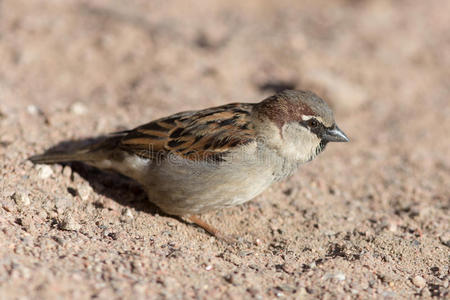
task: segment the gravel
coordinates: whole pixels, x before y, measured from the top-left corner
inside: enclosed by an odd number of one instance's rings
[[[450,1],[236,1],[125,1],[27,1],[3,0],[0,5],[0,293],[2,299],[224,299],[300,299],[376,299],[449,298],[450,216],[450,142],[450,114],[448,81],[450,64],[448,12]],[[241,241],[235,246],[224,244],[190,223],[166,215],[146,201],[145,194],[137,184],[121,176],[80,164],[35,166],[25,158],[54,146],[67,147],[64,143],[131,128],[178,111],[198,109],[236,101],[254,102],[286,87],[313,89],[332,105],[339,125],[351,139],[350,143],[328,145],[324,153],[283,182],[277,183],[248,204],[202,215],[203,219]]]

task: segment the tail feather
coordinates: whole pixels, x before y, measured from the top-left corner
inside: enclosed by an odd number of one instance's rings
[[[111,136],[95,138],[96,139],[89,139],[85,141],[70,143],[64,143],[74,147],[69,150],[57,151],[53,148],[42,154],[32,156],[27,158],[34,163],[40,164],[63,163],[61,162],[80,161],[85,162],[94,161],[103,157],[107,154],[114,151],[121,138],[121,134],[117,134]],[[86,141],[88,142],[86,146]]]
[[[74,161],[84,161],[88,160],[85,153],[73,152],[75,153],[65,153],[61,152],[59,153],[46,153],[29,157],[28,159],[34,163],[39,164],[47,164],[58,163]]]

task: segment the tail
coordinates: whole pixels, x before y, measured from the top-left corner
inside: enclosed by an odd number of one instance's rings
[[[41,154],[32,156],[27,159],[29,160],[36,164],[47,164],[67,162],[76,161],[88,161],[87,157],[87,153],[84,153],[80,151],[81,152],[71,152],[63,153],[65,152],[45,153]]]
[[[52,150],[61,147],[56,146],[42,154],[32,156],[27,159],[36,164],[47,164],[77,161],[85,162],[94,161],[105,157],[116,149],[122,137],[120,134],[114,136],[102,137],[74,142],[65,142],[61,144],[69,146],[73,150],[60,151]],[[84,144],[81,147],[80,144]]]

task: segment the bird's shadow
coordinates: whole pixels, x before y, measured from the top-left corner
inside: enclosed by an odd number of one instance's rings
[[[141,185],[135,180],[113,171],[98,169],[82,162],[64,162],[56,163],[65,166],[70,166],[72,170],[71,177],[71,181],[75,180],[73,174],[76,173],[88,182],[94,191],[99,194],[111,199],[124,207],[129,207],[134,209],[154,216],[158,215],[173,218],[186,225],[202,226],[194,222],[187,220],[180,216],[172,215],[167,214],[160,209],[156,205],[149,201],[146,193]],[[46,150],[43,154],[66,153],[82,149],[92,144],[98,143],[109,136],[100,136],[96,137],[77,140],[69,140],[63,141]],[[104,208],[103,202],[97,201],[92,204],[99,209]],[[72,187],[68,187],[67,191],[73,195],[77,195],[78,191]]]
[[[111,170],[102,170],[91,166],[82,162],[72,161],[74,162],[66,162],[56,163],[65,166],[70,166],[72,170],[71,179],[73,182],[74,178],[73,173],[76,173],[88,182],[94,191],[116,202],[124,207],[129,207],[133,208],[137,211],[141,211],[153,215],[163,215],[168,216],[155,205],[148,201],[147,195],[141,185],[134,180]],[[85,147],[91,144],[96,143],[107,137],[105,136],[96,137],[77,140],[65,140],[46,150],[43,154],[64,153],[71,152]],[[68,187],[67,191],[73,195],[77,195],[78,191],[72,187]],[[103,207],[102,202],[95,202],[92,204],[99,208]]]
[[[115,201],[122,206],[133,208],[137,211],[141,211],[153,215],[167,215],[149,201],[145,192],[141,185],[132,179],[122,175],[113,171],[99,169],[80,162],[72,162],[70,163],[63,163],[71,166],[73,172],[75,172],[88,182],[94,191],[95,192]],[[92,204],[99,208],[103,207],[102,202],[95,202]]]

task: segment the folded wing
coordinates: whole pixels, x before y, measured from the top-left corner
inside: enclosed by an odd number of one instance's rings
[[[253,104],[241,104],[236,103],[203,110],[183,112],[148,123],[127,132],[120,142],[119,147],[124,150],[145,158],[156,159],[172,153],[187,159],[203,161],[222,161],[225,155],[236,147],[250,143],[255,139],[254,129],[251,125],[250,118]]]

